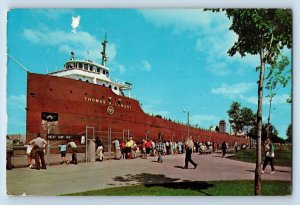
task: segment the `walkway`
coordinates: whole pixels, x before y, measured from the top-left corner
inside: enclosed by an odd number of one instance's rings
[[[7,172],[7,190],[9,194],[16,195],[56,195],[79,192],[98,189],[102,189],[119,186],[125,186],[135,184],[148,184],[182,182],[195,182],[217,180],[254,180],[254,174],[255,164],[236,161],[221,157],[217,152],[209,155],[201,155],[193,154],[192,158],[198,165],[197,169],[193,169],[192,166],[188,169],[182,169],[184,162],[184,154],[164,156],[164,163],[156,163],[156,157],[151,157],[147,159],[119,160],[109,160],[102,162],[93,162],[65,165],[66,164],[49,166],[47,170],[35,170],[27,168],[17,168]],[[262,180],[291,180],[292,175],[290,167],[275,167],[277,172],[273,175],[269,174],[271,168],[268,166],[264,175],[262,175]]]

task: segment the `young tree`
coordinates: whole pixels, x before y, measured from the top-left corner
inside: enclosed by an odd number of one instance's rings
[[[232,56],[238,53],[243,57],[247,54],[255,55],[259,56],[260,65],[255,69],[259,72],[258,89],[257,88],[258,95],[257,120],[257,142],[255,178],[255,186],[254,195],[261,195],[261,144],[262,122],[262,107],[263,91],[265,68],[265,64],[273,64],[276,57],[285,46],[292,48],[292,13],[290,9],[223,9],[228,18],[232,20],[232,24],[229,29],[233,31],[238,35],[238,39],[230,49],[229,48],[228,54]],[[216,12],[221,10],[212,10]]]
[[[271,125],[270,124],[271,113],[272,107],[272,101],[275,95],[276,95],[276,91],[279,89],[278,85],[279,83],[282,87],[286,87],[286,86],[289,81],[291,77],[290,72],[291,74],[291,69],[286,69],[286,66],[290,63],[287,57],[280,54],[281,55],[276,56],[275,59],[274,64],[271,65],[271,67],[267,67],[268,73],[266,79],[265,77],[266,82],[267,80],[265,88],[269,91],[268,95],[265,96],[269,98],[269,109],[268,114],[267,125]],[[269,138],[269,126],[267,128],[267,138]]]

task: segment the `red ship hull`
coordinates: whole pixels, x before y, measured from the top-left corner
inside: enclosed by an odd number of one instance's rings
[[[162,134],[162,139],[170,141],[183,141],[187,136],[187,126],[179,123],[146,114],[142,110],[138,101],[127,97],[115,95],[109,88],[93,84],[71,79],[47,75],[28,73],[27,88],[27,106],[26,125],[27,141],[29,141],[38,133],[45,134],[49,133],[54,134],[67,134],[74,135],[82,133],[86,130],[86,126],[92,127],[97,131],[95,135],[101,135],[101,131],[107,131],[110,127],[113,133],[124,133],[124,130],[129,130],[126,135],[127,136],[128,132],[139,145],[146,136],[151,139],[157,140],[159,135]],[[236,137],[223,133],[213,132],[197,128],[190,127],[189,132],[195,139],[203,142],[207,141],[219,143],[225,141],[232,144],[235,140],[241,143],[249,143],[244,137]],[[44,113],[55,113],[59,116],[55,123],[45,123],[42,119],[41,114]]]

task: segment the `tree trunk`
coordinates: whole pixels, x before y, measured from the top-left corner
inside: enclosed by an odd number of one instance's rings
[[[255,190],[254,194],[257,195],[261,195],[261,145],[262,125],[262,105],[263,95],[264,75],[265,64],[264,61],[264,53],[265,52],[261,51],[260,56],[260,71],[258,87],[258,100],[257,119],[257,128],[258,126],[257,133],[257,139],[256,156],[256,160],[255,179]]]
[[[270,117],[272,106],[273,91],[273,87],[271,87],[270,97],[269,102],[269,109],[267,123],[266,131],[267,133],[267,139],[270,138]]]

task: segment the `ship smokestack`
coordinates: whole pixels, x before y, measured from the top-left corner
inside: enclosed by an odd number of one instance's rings
[[[72,50],[71,53],[70,60],[74,60],[74,52]]]

